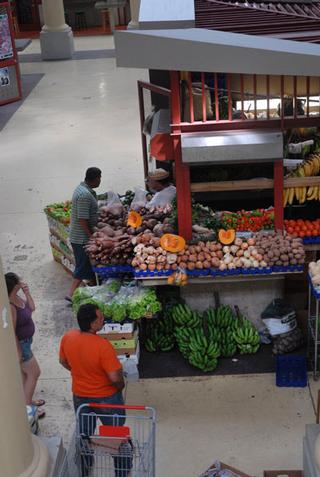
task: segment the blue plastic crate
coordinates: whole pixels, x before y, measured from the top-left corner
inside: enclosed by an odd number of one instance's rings
[[[318,236],[314,236],[310,237],[304,237],[303,240],[303,244],[319,244],[320,242],[320,237]]]
[[[276,363],[276,385],[280,387],[306,387],[308,382],[307,367],[307,360],[305,356],[298,355],[294,355],[286,356],[278,355]]]

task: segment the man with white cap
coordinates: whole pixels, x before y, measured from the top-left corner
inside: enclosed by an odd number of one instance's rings
[[[150,208],[157,206],[165,206],[169,204],[173,201],[176,196],[176,187],[171,184],[169,177],[169,172],[161,168],[159,168],[149,173],[146,181],[148,188],[150,192],[155,194],[151,200],[147,203],[146,207]]]

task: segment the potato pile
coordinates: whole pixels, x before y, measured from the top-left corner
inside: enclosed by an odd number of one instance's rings
[[[256,268],[258,269],[281,265],[285,266],[303,264],[305,255],[301,239],[275,233],[265,234],[259,234],[247,239],[236,238],[232,245],[224,245],[215,241],[199,242],[195,245],[188,245],[179,253],[168,253],[160,247],[160,239],[149,233],[145,233],[133,239],[135,245],[132,265],[136,270],[145,271],[177,270],[178,267],[182,269],[191,271],[215,268],[221,271]]]
[[[249,238],[246,240],[237,237],[232,245],[226,245],[222,248],[223,254],[219,268],[220,271],[230,270],[234,270],[240,268],[264,268],[268,266],[264,259],[263,255],[259,254],[258,250],[256,246],[256,242],[255,238]]]
[[[178,266],[177,263],[177,254],[170,253],[164,250],[160,246],[160,238],[155,238],[150,241],[150,244],[141,243],[135,246],[134,250],[135,256],[132,261],[132,266],[136,269],[142,271],[147,271],[145,270],[153,271],[176,270]]]
[[[180,268],[189,270],[189,271],[213,268],[218,268],[220,264],[220,260],[223,258],[222,246],[221,244],[213,241],[209,241],[205,242],[201,241],[194,245],[187,245],[183,251],[178,253],[178,257],[177,262]]]
[[[301,238],[296,238],[286,233],[282,234],[274,232],[266,234],[260,233],[255,235],[256,248],[258,252],[269,267],[276,266],[303,265],[305,261],[305,252]]]

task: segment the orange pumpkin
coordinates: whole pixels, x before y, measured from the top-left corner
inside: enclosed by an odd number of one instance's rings
[[[220,229],[219,232],[218,237],[220,242],[225,245],[229,245],[233,243],[236,237],[236,231],[233,229],[224,230],[226,229]]]
[[[182,251],[185,247],[186,244],[184,238],[180,236],[172,234],[163,234],[160,240],[160,245],[163,249],[172,253],[176,253]]]
[[[127,224],[127,226],[135,228],[140,227],[142,223],[142,218],[140,214],[135,211],[130,211],[128,215]]]

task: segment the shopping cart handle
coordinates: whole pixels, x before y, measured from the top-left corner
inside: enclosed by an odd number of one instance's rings
[[[88,407],[97,408],[119,409],[134,410],[145,410],[148,408],[145,406],[125,405],[116,405],[105,403],[91,403],[87,404]]]

